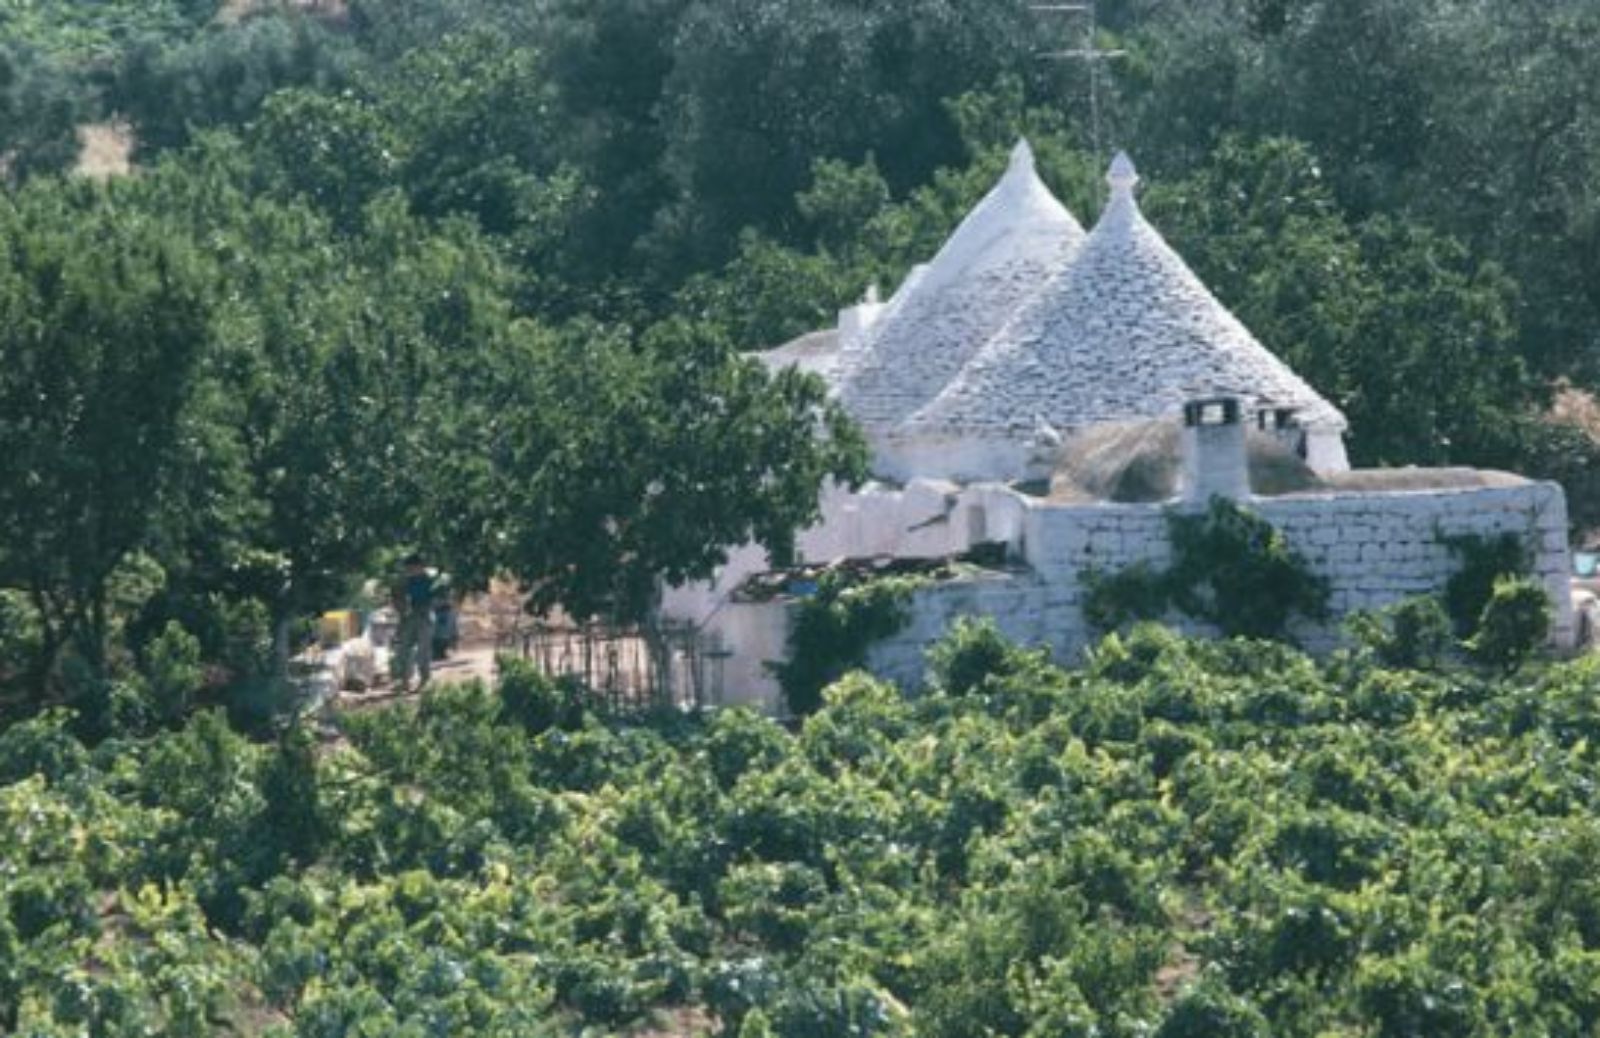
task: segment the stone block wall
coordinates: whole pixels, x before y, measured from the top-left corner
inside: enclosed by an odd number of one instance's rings
[[[1514,532],[1526,538],[1535,554],[1535,575],[1549,591],[1555,612],[1555,644],[1569,647],[1574,633],[1568,586],[1570,570],[1565,499],[1558,485],[1533,482],[1517,486],[1400,493],[1325,494],[1255,500],[1249,506],[1282,530],[1290,545],[1332,584],[1330,621],[1303,625],[1293,633],[1312,652],[1328,651],[1338,643],[1341,622],[1354,610],[1381,608],[1412,595],[1440,592],[1459,564],[1439,539],[1440,534]],[[918,592],[909,628],[872,650],[872,670],[912,688],[923,682],[923,652],[959,615],[992,616],[1005,634],[1019,643],[1049,646],[1058,660],[1071,665],[1098,636],[1083,620],[1084,571],[1114,572],[1142,560],[1161,567],[1172,561],[1166,508],[1146,505],[1069,506],[1034,503],[1028,507],[1019,544],[1026,571],[940,585]],[[1173,625],[1197,634],[1212,633],[1176,616]]]

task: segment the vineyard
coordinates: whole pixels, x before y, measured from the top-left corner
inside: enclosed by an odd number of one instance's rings
[[[1358,650],[1320,664],[1276,644],[1186,642],[1153,627],[1101,643],[1084,669],[1069,672],[968,625],[929,655],[933,689],[918,700],[857,674],[829,688],[824,706],[795,732],[742,712],[628,721],[602,717],[513,664],[498,689],[440,692],[421,706],[347,716],[334,743],[295,730],[268,744],[249,743],[209,713],[168,734],[83,748],[50,713],[0,734],[0,1031],[22,1035],[427,1035],[1136,1036],[1589,1036],[1600,1023],[1600,821],[1594,813],[1600,674],[1591,660],[1491,680],[1471,671],[1391,671]]]

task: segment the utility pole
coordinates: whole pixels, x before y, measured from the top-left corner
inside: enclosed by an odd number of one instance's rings
[[[1091,143],[1095,163],[1103,165],[1107,160],[1103,146],[1100,89],[1100,66],[1108,61],[1124,57],[1127,51],[1119,49],[1101,49],[1097,43],[1097,13],[1095,0],[1077,0],[1077,2],[1056,2],[1032,4],[1031,8],[1035,13],[1050,16],[1062,16],[1069,25],[1066,35],[1071,39],[1070,22],[1074,17],[1080,20],[1082,29],[1080,46],[1042,52],[1039,56],[1041,60],[1063,62],[1068,61],[1084,63],[1087,72]]]

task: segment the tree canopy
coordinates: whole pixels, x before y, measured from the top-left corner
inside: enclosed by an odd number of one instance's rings
[[[1129,148],[1148,172],[1148,213],[1231,309],[1352,418],[1351,455],[1361,463],[1487,464],[1568,479],[1580,524],[1600,518],[1594,430],[1547,405],[1553,388],[1578,401],[1600,376],[1600,214],[1593,190],[1600,158],[1592,3],[1435,0],[1102,1],[1096,44],[1122,53],[1099,68],[1100,127],[1092,126],[1084,63],[1038,59],[1077,40],[1071,16],[976,0],[554,0],[119,3],[13,5],[0,15],[0,164],[13,240],[6,243],[6,460],[21,478],[49,457],[49,508],[105,516],[105,535],[53,529],[22,482],[6,485],[5,616],[18,637],[0,660],[54,659],[95,613],[100,583],[131,559],[162,574],[110,638],[132,660],[173,621],[199,638],[207,659],[254,659],[259,631],[340,596],[400,545],[423,545],[475,582],[502,570],[524,579],[537,603],[639,614],[655,578],[707,573],[730,542],[753,537],[779,545],[814,511],[816,483],[859,473],[860,443],[812,382],[764,376],[737,355],[826,325],[872,283],[888,292],[931,253],[993,180],[1018,135],[1032,139],[1043,175],[1085,224],[1103,203],[1101,143]],[[127,127],[137,176],[101,188],[71,177],[82,130],[98,121]],[[98,431],[40,401],[32,356],[53,356],[62,393],[121,393],[136,406]],[[73,603],[26,602],[34,585]]]

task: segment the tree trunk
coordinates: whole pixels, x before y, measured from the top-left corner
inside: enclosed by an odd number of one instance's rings
[[[61,650],[70,638],[71,632],[64,620],[54,619],[45,595],[37,590],[29,592],[29,599],[38,617],[42,632],[39,649],[28,663],[23,676],[24,687],[37,702],[43,702],[48,696],[50,679]]]

